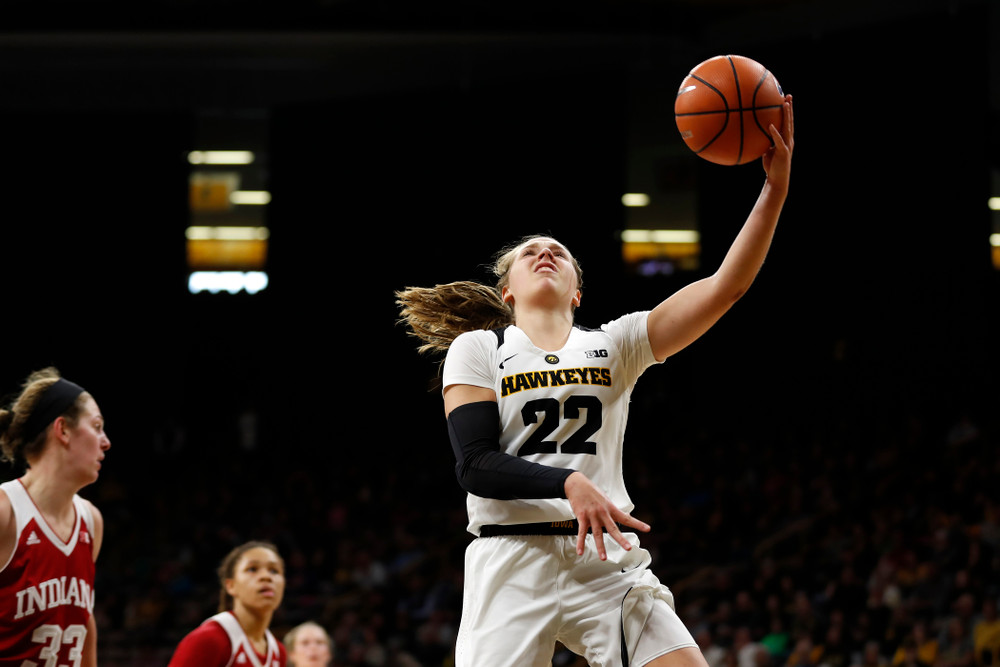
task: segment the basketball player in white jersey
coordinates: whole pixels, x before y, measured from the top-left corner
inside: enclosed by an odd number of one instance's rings
[[[466,549],[464,604],[456,649],[456,667],[549,667],[557,641],[586,659],[590,666],[707,667],[694,639],[675,612],[672,594],[649,569],[651,555],[641,547],[637,533],[651,528],[631,515],[633,508],[622,475],[623,441],[632,387],[643,372],[686,347],[707,331],[751,286],[767,254],[788,191],[793,143],[792,99],[786,95],[782,128],[769,128],[775,146],[761,159],[767,177],[758,199],[716,273],[684,287],[648,311],[629,313],[592,331],[574,325],[575,310],[581,303],[582,272],[567,247],[551,237],[530,237],[500,255],[494,269],[499,281],[494,290],[470,281],[397,292],[403,320],[424,343],[420,351],[445,351],[442,379],[444,406],[459,482],[467,492],[468,530],[477,537]]]

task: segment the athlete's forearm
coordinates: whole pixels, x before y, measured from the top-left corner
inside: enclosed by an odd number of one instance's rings
[[[449,436],[456,459],[456,475],[463,489],[478,496],[504,500],[523,498],[565,498],[565,480],[574,470],[553,467],[525,460],[500,451],[499,437],[500,431],[498,406],[493,400],[463,404],[452,410],[448,417]]]
[[[754,281],[768,253],[786,196],[786,192],[766,182],[757,201],[714,276],[714,280],[719,283],[719,291],[736,300],[746,292]]]

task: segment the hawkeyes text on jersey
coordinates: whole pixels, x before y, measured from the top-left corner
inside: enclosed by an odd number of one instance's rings
[[[594,385],[610,387],[612,383],[610,368],[601,367],[576,367],[518,373],[503,377],[501,381],[501,396],[505,397],[520,391],[570,385]]]

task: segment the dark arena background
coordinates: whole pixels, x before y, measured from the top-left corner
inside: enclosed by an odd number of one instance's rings
[[[674,590],[682,619],[699,635],[713,667],[744,664],[746,642],[762,647],[756,666],[883,667],[914,642],[925,667],[986,667],[999,659],[993,608],[1000,594],[1000,329],[1000,226],[998,136],[998,6],[987,0],[842,1],[372,2],[25,4],[0,24],[1,392],[12,394],[30,371],[51,365],[92,392],[104,412],[112,444],[98,481],[80,492],[103,509],[107,526],[95,593],[101,667],[165,667],[178,640],[216,608],[215,568],[229,548],[248,539],[274,539],[288,562],[288,591],[273,628],[278,635],[303,619],[319,620],[335,637],[335,666],[449,666],[461,607],[465,514],[438,394],[430,388],[437,369],[396,322],[395,289],[467,279],[490,280],[483,267],[503,244],[533,231],[556,235],[582,260],[585,285],[578,321],[587,327],[656,302],[716,268],[764,183],[759,162],[733,168],[710,164],[684,147],[672,117],[677,85],[694,65],[715,54],[742,54],[765,64],[795,100],[796,142],[791,191],[769,257],[750,292],[702,339],[641,379],[633,400],[624,471],[660,578]],[[256,293],[191,292],[187,229],[201,225],[266,227],[266,288]],[[623,254],[625,229],[679,228],[699,231],[697,261],[669,256],[636,265]],[[192,150],[253,150],[251,165],[204,169],[188,160]],[[265,205],[210,206],[210,188],[232,186],[234,173],[242,190],[271,196]],[[649,207],[624,207],[625,193],[646,193]],[[556,665],[584,664],[560,649]],[[4,463],[0,480],[21,472]]]

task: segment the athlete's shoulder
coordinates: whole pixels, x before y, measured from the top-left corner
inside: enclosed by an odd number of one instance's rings
[[[442,388],[455,384],[465,384],[482,387],[492,387],[496,378],[497,360],[507,330],[476,330],[464,333],[454,340],[444,361],[442,372]]]
[[[647,323],[649,311],[636,311],[620,316],[601,325],[600,330],[607,335],[617,339],[624,340],[647,339]]]
[[[645,325],[647,319],[650,311],[645,310],[641,311],[636,311],[625,314],[611,320],[601,326],[601,330],[607,330],[611,328],[622,327],[633,327],[639,324]]]
[[[19,479],[14,479],[0,484],[0,497],[5,498],[7,503],[15,507],[20,503],[22,498],[27,498],[27,493],[22,483]]]
[[[447,368],[450,361],[457,359],[488,359],[498,351],[509,337],[507,333],[507,328],[501,328],[490,330],[475,330],[462,333],[453,340],[446,357],[445,367]]]
[[[288,664],[287,650],[283,642],[276,640],[275,646],[279,655],[280,665],[283,667]]]
[[[195,641],[218,642],[228,646],[230,645],[230,640],[225,628],[215,617],[211,617],[203,622],[189,633],[188,637],[194,637]]]
[[[505,340],[507,327],[500,327],[495,329],[480,329],[463,332],[452,341],[452,346],[474,345],[485,346],[496,348],[501,346]]]
[[[222,625],[212,619],[208,619],[190,632],[182,639],[175,650],[168,667],[222,667],[227,664],[232,653],[232,649],[229,637]]]
[[[8,530],[12,536],[17,529],[19,517],[22,523],[31,515],[34,506],[20,481],[16,479],[0,484],[0,536],[5,535]]]
[[[103,517],[95,504],[91,501],[78,495],[74,495],[73,500],[75,506],[88,526],[92,526],[95,521],[101,521]]]
[[[13,552],[17,540],[16,531],[16,520],[13,505],[9,496],[0,485],[0,572],[4,569]]]
[[[14,509],[12,501],[9,495],[4,488],[5,485],[0,485],[0,529],[1,531],[4,525],[4,521],[8,520],[12,521],[13,517]]]
[[[89,500],[77,495],[73,497],[76,506],[79,510],[87,530],[93,539],[92,546],[93,557],[96,562],[103,540],[104,520],[102,514],[95,504]]]

